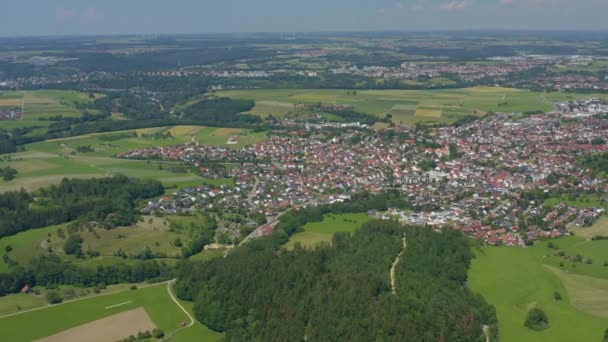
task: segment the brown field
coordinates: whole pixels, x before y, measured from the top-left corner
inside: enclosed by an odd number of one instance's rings
[[[22,103],[22,99],[18,98],[9,98],[7,99],[0,99],[0,107],[21,107]]]
[[[116,341],[132,335],[137,335],[137,332],[150,331],[157,327],[143,308],[136,309],[120,313],[82,325],[36,341],[37,342],[79,342],[83,341],[92,342],[101,342]]]

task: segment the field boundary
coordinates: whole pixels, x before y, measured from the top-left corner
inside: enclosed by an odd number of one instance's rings
[[[48,305],[18,312],[1,316],[0,315],[0,319],[2,319],[19,315],[35,311],[37,311],[49,308],[81,301],[110,295],[123,292],[129,291],[131,290],[119,290],[97,295],[89,296],[72,300],[62,302],[62,303],[52,305]],[[138,289],[141,289],[150,287],[157,286],[171,282],[171,280],[158,283],[146,285],[138,287]]]

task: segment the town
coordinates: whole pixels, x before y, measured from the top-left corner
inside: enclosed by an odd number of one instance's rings
[[[376,132],[356,124],[305,125],[309,129],[271,135],[267,141],[235,150],[193,143],[131,151],[116,156],[122,158],[181,161],[193,166],[203,175],[235,179],[235,187],[200,186],[176,191],[173,196],[150,202],[143,212],[178,213],[198,209],[220,207],[225,211],[251,212],[273,218],[291,209],[343,201],[360,192],[376,192],[397,188],[408,200],[412,209],[369,213],[380,218],[396,218],[407,223],[437,227],[451,227],[490,244],[521,245],[542,238],[554,238],[567,235],[569,226],[590,226],[604,211],[603,201],[608,185],[591,170],[580,162],[580,156],[608,151],[608,123],[593,116],[572,117],[570,108],[561,114],[564,104],[557,104],[555,112],[520,118],[511,113],[496,113],[492,117],[462,125],[420,130],[395,127]],[[588,206],[572,205],[567,196],[590,200]],[[231,163],[237,167],[217,168],[221,163]],[[593,107],[593,100],[579,102]]]

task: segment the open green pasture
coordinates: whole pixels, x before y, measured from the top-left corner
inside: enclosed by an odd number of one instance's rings
[[[0,106],[7,106],[23,108],[23,116],[21,120],[0,121],[0,128],[7,129],[11,129],[29,127],[39,127],[45,131],[47,126],[54,121],[49,121],[50,118],[59,116],[66,117],[79,117],[82,115],[81,111],[78,107],[85,106],[103,95],[93,93],[91,97],[86,93],[76,91],[62,90],[36,90],[32,91],[3,91],[0,95]],[[88,111],[95,114],[95,111]]]
[[[182,247],[178,242],[185,246],[196,237],[196,228],[191,227],[189,223],[194,223],[199,227],[206,223],[206,218],[197,214],[190,216],[169,216],[161,218],[150,216],[144,216],[141,221],[132,226],[115,228],[110,230],[99,228],[82,229],[78,233],[83,239],[82,247],[84,252],[91,251],[99,251],[99,257],[80,259],[73,256],[64,255],[63,248],[66,238],[69,234],[66,224],[30,230],[0,239],[0,255],[6,254],[22,266],[35,257],[52,253],[79,265],[94,267],[100,265],[110,264],[117,261],[129,263],[129,259],[123,259],[114,255],[120,250],[129,255],[141,253],[147,248],[156,255],[164,255],[160,260],[168,261],[172,258],[178,258]],[[214,251],[204,252],[194,257],[198,260],[207,260],[223,254],[223,249],[217,253]],[[8,272],[8,266],[0,260],[0,272]],[[9,252],[4,252],[7,246],[13,249]],[[172,223],[180,225],[172,227]]]
[[[296,243],[301,243],[303,246],[310,247],[322,242],[331,242],[333,235],[338,232],[346,232],[351,233],[360,228],[362,224],[373,219],[365,214],[326,214],[321,222],[310,222],[303,226],[303,231],[292,235],[289,241],[285,246],[286,248],[290,249],[294,247]]]
[[[488,112],[514,112],[547,111],[552,109],[552,105],[543,99],[540,93],[536,93],[531,91],[497,87],[474,87],[476,88],[436,90],[365,90],[357,91],[355,96],[351,90],[278,89],[263,89],[223,91],[216,94],[222,96],[256,100],[256,106],[250,113],[263,116],[270,114],[280,116],[294,111],[294,105],[319,103],[328,104],[352,104],[356,110],[382,117],[390,113],[397,124],[410,125],[417,123],[453,122],[467,115],[483,115]],[[561,99],[564,94],[554,96]]]
[[[181,144],[191,142],[236,148],[267,140],[266,134],[243,129],[206,127],[200,126],[173,126],[97,134],[93,134],[34,143],[26,146],[26,151],[4,156],[0,160],[0,167],[10,166],[18,170],[17,178],[10,182],[0,181],[0,191],[18,190],[22,188],[33,190],[57,183],[64,178],[89,178],[123,174],[130,177],[157,179],[170,189],[207,184],[219,185],[223,184],[232,185],[233,179],[210,179],[199,176],[193,173],[178,171],[179,162],[142,161],[113,158],[119,153],[131,150]],[[238,137],[238,144],[227,145],[229,137]],[[78,152],[78,147],[90,147],[93,151],[85,152]],[[158,138],[161,134],[168,138]]]
[[[590,227],[575,227],[570,229],[570,231],[574,232],[576,236],[580,236],[587,239],[590,239],[596,236],[608,236],[608,216],[603,215]]]
[[[99,319],[113,315],[117,313],[143,307],[156,325],[168,334],[179,330],[182,322],[187,322],[188,318],[175,304],[169,296],[166,283],[133,290],[125,290],[117,293],[99,296],[63,304],[45,307],[34,311],[25,312],[12,316],[0,318],[0,329],[3,333],[3,339],[10,341],[30,341],[41,338]],[[122,305],[111,307],[118,304]]]
[[[550,257],[557,250],[548,248],[547,242],[541,242],[530,248],[510,247],[495,247],[485,246],[475,250],[476,257],[473,261],[469,274],[469,287],[482,294],[488,302],[496,307],[502,341],[592,341],[601,340],[604,331],[608,326],[608,300],[608,282],[603,279],[570,273],[552,265]],[[523,325],[528,310],[533,307],[539,307],[547,313],[550,324],[549,328],[541,332],[530,330]],[[578,243],[576,239],[557,240],[557,244],[570,245]],[[559,292],[563,300],[555,300],[554,292]]]

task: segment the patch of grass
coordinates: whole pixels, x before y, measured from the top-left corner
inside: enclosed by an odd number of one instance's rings
[[[587,239],[591,239],[595,236],[608,236],[608,216],[604,215],[596,222],[590,227],[576,227],[571,229],[577,236],[581,236]]]
[[[321,242],[330,242],[334,234],[338,232],[353,232],[360,228],[363,223],[371,220],[371,218],[365,214],[327,214],[321,222],[312,222],[308,223],[303,227],[303,231],[292,235],[289,242],[284,246],[290,250],[298,242],[305,246],[309,247]]]
[[[3,339],[10,341],[30,341],[41,338],[102,318],[121,312],[143,307],[158,327],[162,329],[168,334],[180,328],[180,323],[188,320],[186,316],[172,301],[168,294],[166,284],[164,283],[145,288],[140,288],[134,291],[128,290],[116,293],[48,307],[42,309],[0,319],[0,329],[3,333]],[[112,308],[107,307],[121,303],[128,303]]]
[[[475,251],[476,256],[469,272],[469,286],[483,295],[488,302],[496,307],[501,338],[505,341],[559,341],[592,341],[601,340],[604,331],[608,325],[608,320],[596,316],[592,313],[582,311],[572,303],[573,289],[572,285],[564,286],[562,279],[544,265],[542,260],[549,250],[544,242],[533,247],[525,248],[501,248],[485,246]],[[531,330],[523,326],[527,313],[533,307],[539,307],[547,313],[550,324],[549,328],[541,332]],[[556,291],[563,295],[563,299],[558,301],[553,298]],[[580,278],[572,278],[572,282],[580,282]]]

